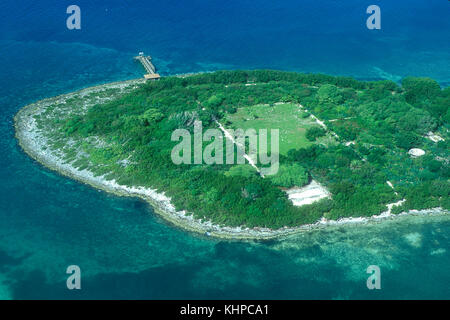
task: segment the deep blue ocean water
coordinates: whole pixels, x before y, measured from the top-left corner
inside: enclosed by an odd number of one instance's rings
[[[263,68],[348,75],[363,79],[390,79],[397,81],[408,75],[434,77],[445,87],[450,81],[450,2],[441,0],[416,1],[336,1],[290,0],[280,1],[258,0],[223,1],[211,0],[177,1],[124,0],[90,1],[42,0],[38,1],[2,0],[0,4],[0,271],[0,299],[65,298],[226,298],[309,299],[450,298],[450,221],[448,217],[406,218],[369,226],[347,226],[295,236],[283,241],[257,242],[233,242],[214,240],[184,232],[169,225],[154,215],[147,204],[136,199],[118,197],[101,192],[45,169],[22,152],[14,138],[12,118],[20,107],[39,99],[102,83],[141,77],[144,71],[131,59],[139,50],[151,54],[162,75],[223,69]],[[66,267],[75,264],[82,269],[82,291],[66,290]],[[366,9],[372,3],[381,7],[382,30],[368,30],[365,25]],[[72,4],[81,6],[82,29],[77,31],[66,29],[66,7]],[[382,290],[366,289],[366,267],[379,264],[382,274]]]

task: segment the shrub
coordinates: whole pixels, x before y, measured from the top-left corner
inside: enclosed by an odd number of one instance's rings
[[[290,165],[281,165],[279,169],[277,174],[269,177],[275,185],[288,188],[295,186],[301,186],[305,185],[308,181],[308,175],[306,171],[303,167],[298,164],[294,164]]]
[[[315,141],[316,139],[320,137],[325,136],[326,132],[323,128],[319,127],[312,127],[306,130],[306,138],[311,141]]]

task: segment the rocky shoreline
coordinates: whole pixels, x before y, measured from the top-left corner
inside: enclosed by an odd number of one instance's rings
[[[132,196],[141,198],[150,203],[156,213],[169,222],[180,228],[205,235],[220,238],[242,240],[261,240],[279,238],[298,233],[341,224],[361,224],[377,222],[383,219],[393,219],[398,216],[413,215],[448,214],[448,212],[438,208],[422,210],[413,210],[396,215],[392,215],[389,210],[381,214],[369,217],[343,218],[335,221],[323,219],[313,224],[291,227],[287,227],[275,230],[267,228],[251,228],[231,227],[215,225],[210,222],[197,219],[183,211],[176,211],[169,197],[162,193],[152,189],[140,187],[132,187],[118,184],[114,181],[107,180],[101,176],[96,176],[88,170],[80,170],[74,167],[69,163],[65,163],[59,155],[47,148],[48,142],[37,125],[34,115],[39,114],[48,107],[56,103],[63,103],[76,95],[80,97],[110,89],[119,89],[124,92],[137,86],[143,80],[127,80],[129,81],[118,82],[87,88],[79,91],[35,102],[20,109],[14,118],[15,134],[20,146],[31,157],[43,165],[64,175],[102,190],[122,196]]]

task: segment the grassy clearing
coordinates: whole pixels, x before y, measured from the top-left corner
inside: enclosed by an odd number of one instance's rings
[[[318,126],[311,117],[304,117],[308,115],[297,104],[287,103],[280,103],[272,105],[262,104],[238,109],[236,113],[226,115],[227,127],[235,129],[241,128],[245,130],[250,128],[254,129],[258,132],[259,129],[268,129],[268,137],[270,146],[270,129],[279,129],[280,145],[280,153],[284,155],[291,149],[296,149],[308,147],[314,143],[308,140],[305,135],[307,129],[313,126]],[[336,142],[333,138],[328,135],[317,140],[317,143],[321,143],[328,144]]]

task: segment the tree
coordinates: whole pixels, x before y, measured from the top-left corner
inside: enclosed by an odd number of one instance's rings
[[[414,105],[425,100],[432,100],[439,95],[441,90],[439,85],[436,81],[429,78],[406,77],[408,78],[403,79],[402,83],[402,87],[406,90],[406,101]]]
[[[154,108],[149,108],[151,109],[147,109],[141,117],[140,117],[143,122],[145,126],[147,126],[155,122],[159,122],[160,120],[164,118],[164,116],[159,110]]]
[[[395,141],[397,146],[404,149],[408,150],[412,148],[417,147],[418,142],[418,138],[415,134],[408,132],[401,132],[395,135]]]
[[[320,87],[317,93],[318,95],[319,101],[324,102],[329,102],[337,104],[342,102],[343,100],[342,96],[337,87],[334,85],[329,84],[325,84]]]
[[[207,101],[203,104],[206,108],[217,109],[222,103],[224,99],[221,95],[211,95],[213,96],[209,97]]]
[[[279,169],[277,174],[269,177],[275,185],[288,188],[294,186],[298,186],[300,187],[304,185],[308,182],[308,174],[304,168],[298,164],[294,164],[288,165],[281,165]]]
[[[240,165],[236,165],[232,167],[226,172],[224,174],[231,177],[234,176],[241,176],[247,178],[249,178],[257,175],[257,171],[254,168],[247,164],[244,164]]]
[[[242,196],[247,199],[251,200],[255,200],[257,198],[261,196],[262,190],[261,186],[258,184],[256,183],[252,183],[247,185],[242,189]]]
[[[326,131],[323,128],[315,126],[315,127],[308,128],[305,135],[307,139],[311,141],[315,141],[318,138],[326,135]]]

